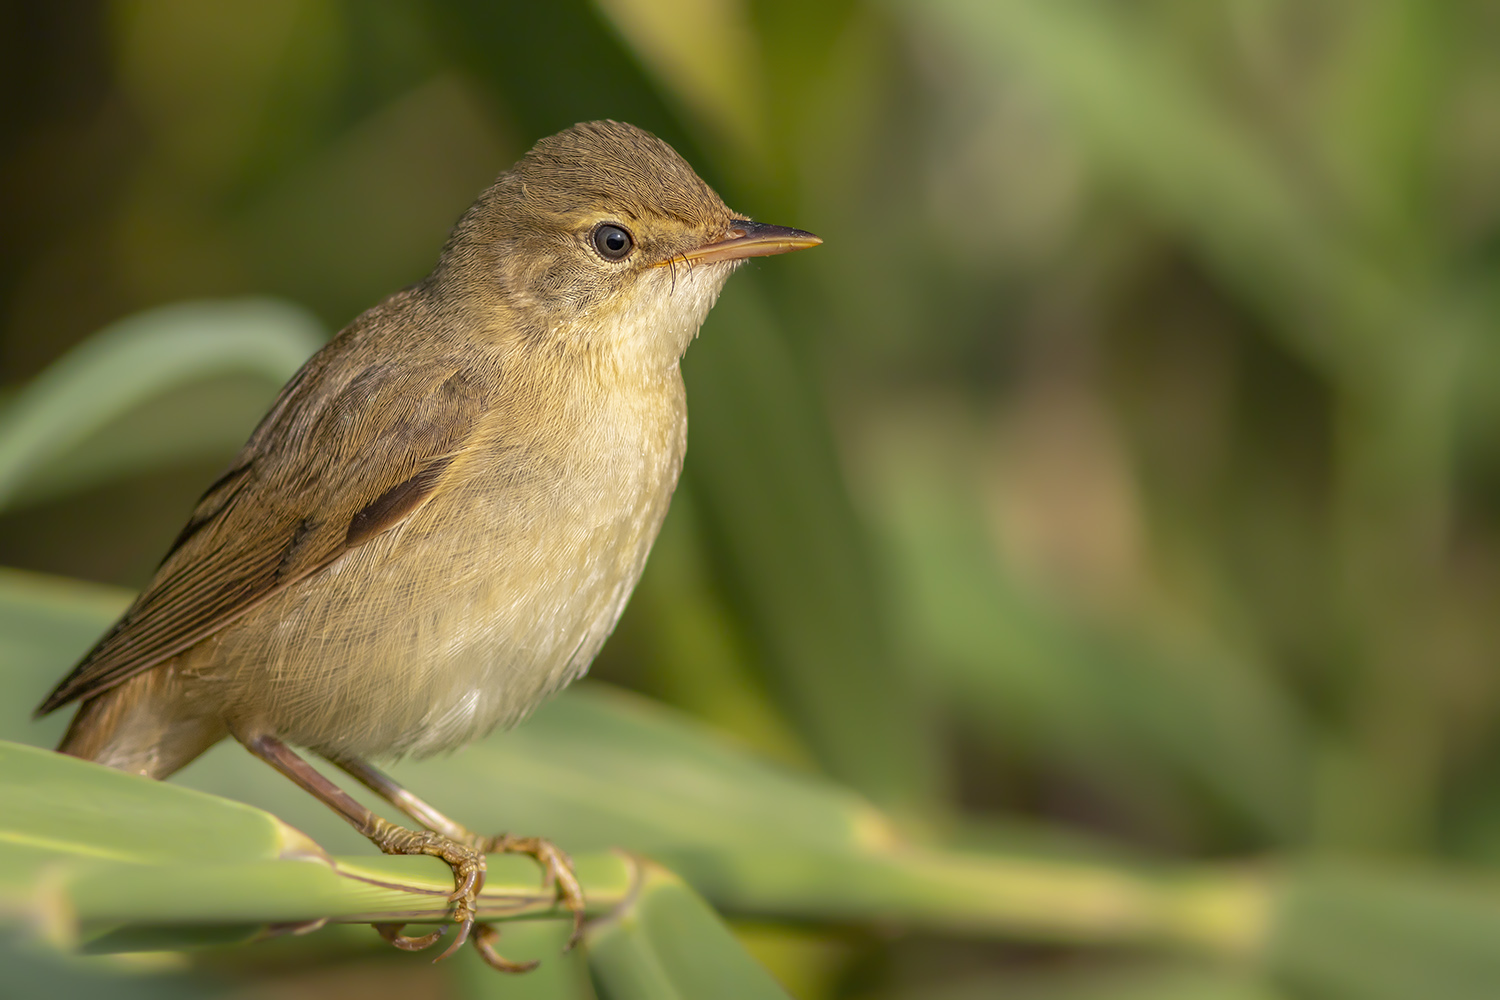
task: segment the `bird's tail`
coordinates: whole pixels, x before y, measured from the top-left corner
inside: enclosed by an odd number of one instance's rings
[[[165,778],[191,762],[228,733],[220,718],[187,710],[168,671],[156,667],[82,702],[58,748],[59,752],[158,779]]]

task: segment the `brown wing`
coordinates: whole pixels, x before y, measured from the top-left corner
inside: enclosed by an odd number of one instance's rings
[[[227,472],[207,491],[150,584],[121,619],[37,710],[42,715],[71,701],[96,695],[159,663],[221,629],[275,593],[324,568],[342,554],[403,520],[437,489],[448,466],[464,447],[485,405],[482,385],[458,359],[425,361],[415,370],[377,362],[363,367],[340,364],[325,351],[310,361],[290,384]]]

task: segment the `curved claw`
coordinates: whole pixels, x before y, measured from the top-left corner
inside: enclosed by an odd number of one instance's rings
[[[372,925],[382,938],[392,945],[402,950],[413,951],[420,951],[432,946],[446,933],[446,926],[441,925],[431,932],[420,936],[409,936],[401,933],[405,923],[377,923]]]
[[[586,908],[586,900],[569,862],[564,855],[558,867],[548,869],[549,877],[556,883],[561,901],[573,913],[573,929],[563,951],[570,951],[581,941]]]
[[[455,890],[446,897],[450,903],[468,902],[471,909],[473,900],[483,888],[486,873],[484,868],[472,862],[464,862],[454,867]]]
[[[481,863],[463,862],[454,867],[455,889],[447,898],[454,906],[453,918],[459,929],[457,936],[434,962],[447,959],[458,951],[469,937],[476,920],[476,897],[484,885],[486,872]]]
[[[456,920],[459,931],[455,938],[443,952],[434,960],[434,964],[450,957],[461,948],[470,935],[471,929],[475,926],[473,912],[470,908],[463,917]]]
[[[571,951],[581,942],[583,934],[584,918],[584,912],[580,909],[573,912],[573,926],[569,937],[563,948],[564,953]]]
[[[449,957],[467,940],[476,917],[476,898],[485,881],[486,862],[483,854],[470,845],[433,831],[413,831],[377,818],[368,830],[363,831],[385,854],[406,855],[425,855],[439,858],[449,866],[453,874],[455,889],[446,897],[453,906],[452,920],[459,925],[459,932],[455,939],[436,961]],[[393,936],[399,936],[398,926]]]
[[[551,888],[555,886],[560,901],[573,914],[573,930],[564,948],[565,952],[574,948],[581,939],[586,907],[586,903],[582,889],[572,868],[572,863],[568,855],[549,841],[539,839],[534,856],[543,869],[544,886]]]
[[[493,947],[493,942],[499,937],[499,933],[491,926],[482,924],[477,926],[473,939],[473,945],[487,964],[501,972],[515,974],[530,972],[540,963],[536,960],[517,962],[502,957]]]

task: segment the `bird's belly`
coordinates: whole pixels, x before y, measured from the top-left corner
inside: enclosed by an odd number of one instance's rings
[[[554,489],[538,491],[534,482],[488,483],[481,478],[428,504],[400,526],[347,554],[325,570],[328,586],[289,588],[205,645],[198,673],[220,690],[229,713],[270,727],[285,739],[326,753],[370,757],[432,753],[461,745],[499,726],[514,725],[546,697],[585,671],[624,609],[663,518],[681,462],[678,445],[655,461],[627,462],[609,476],[594,471],[583,483],[562,476]]]

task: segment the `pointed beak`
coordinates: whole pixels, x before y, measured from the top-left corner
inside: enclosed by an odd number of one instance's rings
[[[739,219],[735,219],[726,238],[685,252],[674,259],[697,263],[739,260],[752,257],[774,255],[814,247],[824,242],[817,236],[805,231]]]

